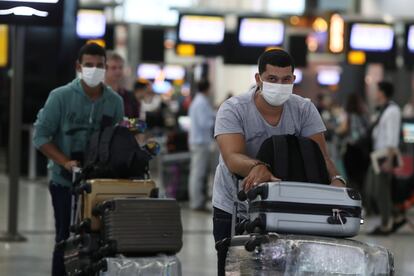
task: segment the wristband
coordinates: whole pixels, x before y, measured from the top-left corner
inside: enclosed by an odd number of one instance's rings
[[[271,166],[268,164],[264,162],[260,161],[256,161],[251,167],[249,171],[249,172],[255,167],[260,165],[264,165],[270,172],[271,170]]]
[[[340,180],[346,187],[347,185],[347,183],[345,179],[340,175],[334,175],[336,176],[332,177],[331,182],[333,182],[335,180]]]

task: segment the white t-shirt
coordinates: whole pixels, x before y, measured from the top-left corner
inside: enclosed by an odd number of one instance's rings
[[[398,148],[399,143],[400,139],[401,115],[401,111],[399,106],[392,102],[385,110],[382,115],[379,122],[373,130],[372,137],[374,143],[373,147],[374,151],[389,148]]]

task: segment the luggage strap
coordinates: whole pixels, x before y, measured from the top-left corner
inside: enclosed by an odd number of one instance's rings
[[[116,127],[106,127],[103,131],[100,138],[99,145],[99,162],[103,164],[107,163],[109,159],[110,151],[110,144],[114,133],[116,129]]]
[[[320,147],[314,141],[309,138],[307,139],[300,139],[300,140],[296,137],[298,141],[300,151],[302,156],[305,172],[306,177],[308,182],[314,183],[318,183],[329,184],[329,177],[326,166],[325,160],[319,148],[315,148],[315,146]],[[319,161],[323,160],[323,162]]]
[[[283,180],[288,178],[288,145],[287,138],[284,134],[283,136],[273,136],[272,140],[273,144],[273,169],[272,173],[276,177]],[[277,151],[277,154],[274,153]]]

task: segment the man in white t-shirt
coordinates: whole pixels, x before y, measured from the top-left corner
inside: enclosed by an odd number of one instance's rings
[[[394,223],[398,223],[393,220],[392,213],[393,206],[391,194],[391,188],[395,156],[395,153],[398,149],[400,138],[401,115],[401,111],[398,105],[391,101],[394,92],[394,88],[391,82],[382,81],[378,83],[378,88],[375,99],[378,106],[383,110],[380,118],[372,133],[373,145],[373,151],[378,153],[382,151],[388,152],[385,162],[380,164],[380,173],[375,173],[371,165],[368,171],[365,196],[369,206],[377,208],[381,216],[381,225],[368,234],[377,235],[387,235],[391,233]]]
[[[286,52],[280,49],[273,49],[263,53],[259,58],[258,66],[259,72],[255,74],[256,86],[243,95],[231,97],[222,104],[217,114],[215,126],[215,135],[220,151],[220,156],[214,180],[213,195],[213,233],[216,242],[231,236],[231,216],[236,189],[233,175],[236,174],[244,177],[244,189],[248,190],[262,182],[278,180],[268,169],[265,164],[255,159],[258,151],[264,140],[274,135],[290,134],[307,137],[313,140],[319,145],[325,159],[331,179],[331,185],[340,186],[345,186],[343,178],[339,176],[333,163],[329,157],[324,136],[326,129],[316,108],[310,100],[292,94],[293,85],[295,78],[294,73],[294,63],[292,57]],[[226,254],[226,250],[218,250],[218,275],[224,275],[224,270]]]

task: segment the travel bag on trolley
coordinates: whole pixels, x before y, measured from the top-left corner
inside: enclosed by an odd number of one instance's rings
[[[141,198],[146,197],[158,197],[158,188],[156,188],[155,182],[150,179],[137,180],[119,179],[90,179],[92,180],[87,180],[76,188],[75,189],[76,196],[79,197],[79,202],[80,206],[79,211],[79,218],[81,223],[90,225],[90,231],[98,231],[101,225],[100,220],[92,215],[92,209],[98,204],[110,199],[116,198],[131,197]]]
[[[328,185],[296,182],[282,182],[271,182],[263,183],[250,190],[247,194],[249,202],[248,212],[250,216],[250,221],[246,225],[246,231],[251,232],[258,231],[262,233],[267,232],[271,232],[295,234],[301,234],[336,237],[351,237],[358,234],[362,222],[361,213],[361,199],[360,195],[356,190],[349,188],[336,187]]]
[[[393,254],[384,247],[347,239],[327,237],[319,237],[304,235],[280,235],[273,233],[263,234],[255,234],[236,236],[231,239],[227,239],[222,246],[227,246],[228,251],[225,268],[226,275],[235,275],[246,276],[250,275],[271,276],[277,275],[284,276],[300,276],[304,275],[315,276],[357,275],[362,276],[385,276],[394,275],[394,261]]]
[[[183,231],[181,221],[180,208],[177,201],[173,199],[159,198],[118,198],[106,201],[96,207],[93,212],[95,215],[99,216],[102,222],[102,234],[103,242],[109,246],[109,250],[113,254],[140,255],[153,255],[158,253],[173,254],[179,252],[182,247],[182,239]]]

